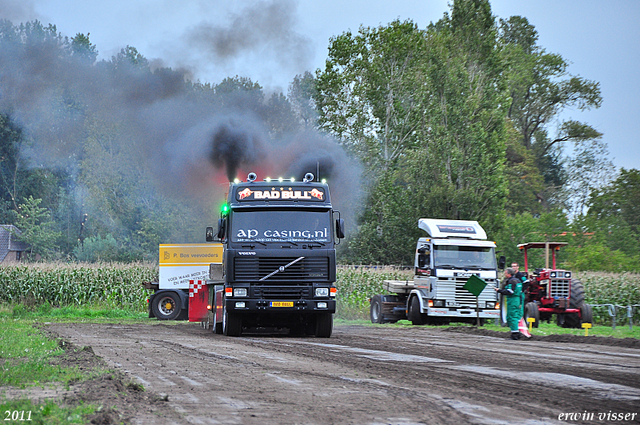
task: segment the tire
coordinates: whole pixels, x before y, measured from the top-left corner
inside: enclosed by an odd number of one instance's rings
[[[507,326],[507,317],[508,313],[507,308],[507,298],[503,295],[505,294],[500,294],[500,300],[499,298],[500,308],[500,324],[503,328]]]
[[[593,324],[592,306],[588,304],[584,303],[580,308],[581,312],[581,323],[588,323]]]
[[[420,304],[417,296],[412,296],[409,303],[408,319],[412,322],[413,325],[424,325],[426,321],[425,315],[420,312]]]
[[[584,286],[581,281],[577,280],[572,280],[571,287],[571,291],[570,304],[571,308],[581,308],[585,301],[585,295]]]
[[[571,290],[569,306],[572,308],[581,310],[585,304],[585,296],[584,287],[581,281],[577,280],[573,280],[571,284]],[[581,321],[580,314],[576,313],[568,313],[564,315],[564,320],[558,325],[567,328],[581,328]]]
[[[216,320],[216,313],[213,313],[213,326],[212,326],[214,334],[223,334],[223,323]]]
[[[533,318],[535,319],[531,327],[537,328],[539,327],[540,319],[540,314],[538,305],[534,302],[530,302],[525,305],[524,310],[524,318],[528,327],[528,318]]]
[[[333,327],[333,314],[329,313],[324,313],[317,316],[316,329],[315,336],[322,338],[328,338],[331,336]]]
[[[384,323],[384,319],[382,313],[382,297],[379,295],[374,295],[371,301],[370,308],[370,318],[372,323],[380,324]]]
[[[178,294],[174,292],[164,292],[155,296],[151,307],[156,318],[160,320],[175,320],[180,314],[182,309],[181,306],[181,300]]]
[[[232,336],[236,337],[241,335],[242,331],[242,319],[240,315],[227,312],[226,304],[224,308],[222,328],[224,336]]]

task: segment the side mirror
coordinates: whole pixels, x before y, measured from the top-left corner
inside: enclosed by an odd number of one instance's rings
[[[221,240],[225,238],[226,230],[226,221],[223,217],[218,220],[218,227],[217,238]]]
[[[205,238],[207,242],[212,242],[214,239],[213,227],[206,227]]]
[[[506,258],[505,256],[501,256],[500,258],[499,256],[498,269],[503,270],[505,269],[506,262]]]
[[[345,220],[340,218],[336,220],[336,234],[339,239],[343,239],[345,236],[344,221]]]

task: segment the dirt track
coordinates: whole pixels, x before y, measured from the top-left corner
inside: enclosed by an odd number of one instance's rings
[[[551,338],[512,342],[504,335],[481,330],[453,331],[448,328],[337,326],[331,339],[307,338],[267,335],[247,335],[237,338],[216,335],[192,323],[145,325],[52,324],[45,327],[67,341],[96,355],[144,385],[146,398],[131,401],[134,413],[124,420],[131,423],[258,424],[458,424],[640,423],[640,350],[634,340],[625,347],[585,343],[585,338],[575,338],[576,342],[553,342]],[[593,420],[557,420],[562,413],[586,414],[593,414]],[[610,413],[627,414],[627,420],[611,420]]]

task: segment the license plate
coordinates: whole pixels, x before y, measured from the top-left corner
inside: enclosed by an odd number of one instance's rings
[[[293,307],[295,303],[291,302],[273,301],[269,303],[271,307]]]

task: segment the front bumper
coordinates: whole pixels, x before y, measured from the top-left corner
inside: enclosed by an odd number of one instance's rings
[[[437,317],[462,318],[475,318],[477,317],[491,319],[496,319],[500,318],[500,310],[494,309],[480,309],[479,313],[477,316],[475,308],[462,308],[452,309],[443,307],[441,308],[436,308],[430,307],[426,309],[426,313],[430,316]]]
[[[313,298],[315,299],[298,299],[294,300],[286,299],[252,299],[241,297],[229,297],[224,301],[227,311],[240,314],[263,313],[277,314],[280,313],[284,314],[297,313],[309,314],[328,313],[334,314],[336,310],[336,303],[335,299]]]

